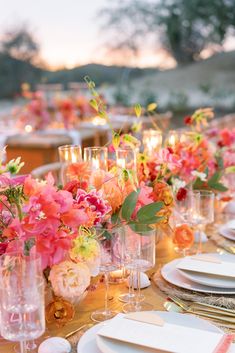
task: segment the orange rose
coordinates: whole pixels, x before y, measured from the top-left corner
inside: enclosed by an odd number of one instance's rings
[[[173,243],[177,245],[180,249],[185,249],[189,248],[193,245],[194,241],[194,234],[191,228],[186,224],[182,224],[182,225],[176,227],[174,231],[173,238]]]

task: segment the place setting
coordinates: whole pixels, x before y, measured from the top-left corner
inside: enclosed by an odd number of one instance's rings
[[[175,114],[167,110],[165,97],[157,102],[146,91],[138,95],[140,84],[130,85],[133,96],[129,101],[126,91],[122,92],[120,83],[116,87],[102,86],[102,75],[87,66],[80,78],[83,82],[67,82],[64,88],[56,83],[52,87],[55,91],[47,91],[47,77],[43,78],[42,92],[33,85],[23,84],[18,109],[14,109],[11,117],[0,120],[3,135],[0,153],[0,353],[235,353],[235,218],[231,211],[234,194],[235,158],[235,115],[217,118],[218,110],[204,104],[194,111],[196,103],[182,111],[182,106],[189,101],[177,89]],[[117,76],[121,83],[139,74],[137,70],[118,68]],[[14,50],[7,54],[2,52],[7,45],[0,45],[0,60],[19,52]],[[7,131],[14,124],[19,134],[11,136]],[[209,94],[210,89],[202,85],[203,92]],[[18,37],[9,44],[22,43]],[[173,127],[169,128],[170,119],[174,119]],[[78,71],[72,69],[70,79]],[[27,60],[27,68],[34,64]],[[173,13],[178,16],[177,6]],[[55,71],[59,78],[62,73]],[[23,39],[28,38],[24,31]]]

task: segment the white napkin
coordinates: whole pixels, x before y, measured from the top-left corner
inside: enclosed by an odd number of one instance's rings
[[[178,269],[196,272],[225,277],[234,278],[235,278],[235,262],[230,262],[219,260],[219,259],[208,254],[209,255],[200,255],[192,257],[186,257],[181,260],[177,265]]]
[[[103,336],[108,338],[141,346],[161,350],[165,352],[176,353],[213,353],[218,352],[218,349],[221,343],[226,336],[222,333],[217,333],[174,324],[167,323],[165,322],[163,326],[141,322],[134,320],[126,319],[124,314],[119,314],[106,325],[104,325],[98,333],[99,336]],[[221,350],[221,353],[228,350]]]

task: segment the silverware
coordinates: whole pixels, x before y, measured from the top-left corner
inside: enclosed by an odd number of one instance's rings
[[[222,314],[215,313],[218,315],[210,314],[212,313],[207,311],[203,311],[192,309],[189,308],[187,304],[183,303],[182,303],[181,299],[180,301],[174,297],[170,297],[171,300],[186,312],[189,313],[212,319],[219,321],[222,321],[227,323],[231,323],[235,325],[235,317],[227,316]]]
[[[77,333],[82,330],[89,327],[93,326],[93,324],[85,324],[81,326],[73,331],[69,333],[65,336],[66,339],[70,337],[76,333]]]
[[[178,301],[178,305],[180,303],[186,307],[191,310],[197,310],[210,312],[215,313],[222,314],[226,316],[230,316],[235,317],[235,311],[230,309],[224,308],[209,304],[205,303],[197,302],[193,302],[189,304],[184,302],[183,300],[175,296],[170,296],[169,298],[176,302]]]
[[[199,314],[197,314],[197,316],[201,316],[206,319],[206,318],[209,319],[221,327],[226,329],[235,330],[235,324],[233,324],[229,323],[214,319],[211,318],[206,315],[201,315],[201,313]],[[173,302],[169,301],[166,301],[164,304],[165,309],[169,312],[183,313],[185,312],[183,309]]]
[[[224,313],[224,315],[227,315],[235,317],[235,310],[230,309],[222,307],[219,307],[215,305],[194,301],[192,305],[196,304],[195,305],[195,306],[197,305],[208,308],[214,309],[215,311],[219,311]]]

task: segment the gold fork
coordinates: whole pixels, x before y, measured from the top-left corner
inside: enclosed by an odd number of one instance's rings
[[[197,309],[201,311],[205,311],[215,313],[223,314],[229,316],[235,317],[235,312],[234,310],[221,307],[210,304],[198,302],[193,302],[189,304],[184,301],[181,299],[175,296],[170,296],[169,299],[170,297],[173,301],[176,300],[186,307],[186,305],[188,309],[193,310]]]
[[[204,311],[199,309],[197,310],[189,305],[185,303],[181,300],[176,297],[172,296],[168,297],[186,312],[202,316],[216,320],[221,321],[227,322],[235,324],[235,317],[224,315],[225,314],[221,312],[221,313],[208,311]]]

